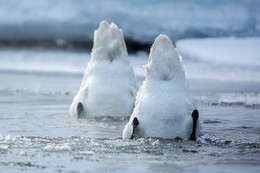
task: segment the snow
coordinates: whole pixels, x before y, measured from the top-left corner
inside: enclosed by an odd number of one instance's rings
[[[173,45],[170,39],[164,35],[160,35],[156,39],[151,49],[148,64],[146,67],[146,78],[138,92],[133,113],[123,132],[123,139],[130,138],[133,129],[132,122],[135,117],[139,119],[139,124],[137,127],[137,136],[148,137],[175,138],[178,137],[185,138],[189,138],[192,130],[192,119],[191,114],[196,107],[194,101],[193,97],[190,92],[185,77],[185,73],[181,62],[181,58],[177,49]]]
[[[137,90],[136,82],[133,70],[130,65],[126,48],[122,32],[114,23],[109,24],[104,21],[100,23],[100,27],[95,31],[94,40],[94,44],[91,55],[91,59],[84,74],[83,80],[79,90],[72,103],[70,110],[70,115],[77,117],[76,107],[80,101],[83,105],[84,109],[82,113],[84,117],[110,116],[113,117],[126,117],[131,115]]]
[[[260,43],[260,38],[255,37],[243,38],[239,38],[229,37],[227,38],[217,38],[195,39],[189,39],[181,40],[177,42],[177,47],[183,52],[187,54],[193,54],[194,58],[198,58],[205,61],[210,61],[216,63],[221,63],[241,65],[260,65],[260,51],[259,47]]]
[[[40,72],[63,73],[82,74],[86,68],[86,66],[90,59],[90,54],[85,52],[69,52],[48,50],[34,49],[12,49],[0,48],[0,71],[10,71],[33,72]]]
[[[255,82],[260,83],[260,50],[257,45],[260,45],[260,37],[232,38],[228,37],[226,38],[216,38],[190,39],[180,40],[175,43],[182,56],[183,63],[187,67],[186,72],[186,77],[189,81],[194,80],[200,80],[204,81],[206,80],[227,82]],[[0,71],[17,71],[38,72],[46,72],[69,73],[81,75],[85,70],[91,56],[89,52],[78,52],[50,50],[30,49],[12,49],[0,48]],[[143,66],[147,63],[148,55],[146,52],[139,52],[136,54],[129,54],[129,60],[136,76],[138,80],[138,86],[141,85],[145,75],[145,71]]]
[[[182,55],[186,65],[188,69],[187,77],[195,79],[208,79],[230,81],[249,81],[260,82],[260,51],[259,47],[260,43],[260,37],[237,38],[229,37],[226,38],[217,38],[195,39],[190,39],[180,40],[176,42],[177,47]]]

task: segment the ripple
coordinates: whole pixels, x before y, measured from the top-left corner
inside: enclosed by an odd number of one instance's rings
[[[13,166],[28,167],[33,167],[39,169],[44,169],[48,167],[45,166],[32,164],[31,162],[0,162],[0,165],[7,166]]]
[[[68,144],[64,143],[66,144],[58,144],[60,145],[54,144],[49,144],[43,148],[44,151],[53,152],[69,151],[71,150],[71,148]]]
[[[203,123],[208,124],[214,124],[221,123],[221,121],[215,120],[203,120]]]

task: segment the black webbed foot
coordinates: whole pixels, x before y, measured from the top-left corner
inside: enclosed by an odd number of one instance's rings
[[[81,112],[84,110],[83,104],[80,102],[79,102],[76,108],[78,117],[79,119],[80,117]]]
[[[196,141],[196,131],[197,121],[199,117],[199,113],[198,110],[195,109],[192,113],[192,115],[191,115],[193,119],[193,126],[192,133],[190,137],[190,140]]]
[[[130,139],[133,139],[135,137],[135,133],[134,133],[136,128],[139,124],[139,122],[137,118],[135,116],[132,122],[133,128],[133,129]]]

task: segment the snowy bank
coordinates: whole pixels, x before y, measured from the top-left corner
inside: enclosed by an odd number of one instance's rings
[[[207,79],[233,81],[249,81],[260,82],[260,51],[259,47],[260,43],[260,37],[252,37],[250,38],[218,38],[196,39],[189,39],[181,40],[176,43],[178,49],[183,57],[184,64],[187,66],[187,77],[194,79]]]

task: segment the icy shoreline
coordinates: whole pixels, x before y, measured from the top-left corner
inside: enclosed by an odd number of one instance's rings
[[[182,56],[183,64],[187,66],[186,75],[188,79],[197,80],[209,80],[243,82],[260,82],[260,49],[256,46],[260,45],[260,37],[250,37],[248,38],[217,38],[195,39],[186,39],[177,41],[176,45]],[[12,71],[47,72],[72,73],[83,74],[90,59],[90,53],[88,52],[66,51],[42,49],[32,49],[0,48],[0,71]],[[135,72],[136,76],[144,77],[144,70],[143,66],[147,63],[148,55],[146,52],[139,52],[135,54],[130,54],[129,58]]]
[[[177,47],[183,57],[183,64],[187,67],[186,74],[189,85],[192,91],[196,93],[204,93],[196,100],[204,104],[212,104],[223,105],[228,104],[241,106],[241,98],[242,100],[242,106],[259,107],[260,78],[259,61],[257,57],[260,53],[256,45],[260,45],[260,37],[254,38],[227,38],[197,39],[181,40],[177,42]],[[38,82],[45,81],[48,76],[63,78],[67,78],[77,81],[73,86],[78,86],[89,61],[90,61],[90,54],[86,52],[57,51],[40,49],[8,49],[0,48],[0,75],[2,78],[2,86],[0,89],[0,93],[14,93],[18,94],[23,92],[32,94],[39,91],[31,87],[27,88],[24,82],[17,84],[15,88],[10,88],[10,79],[15,80],[26,79],[38,79],[34,82],[30,82],[32,86],[39,86]],[[139,52],[136,54],[130,54],[129,59],[134,71],[139,88],[144,80],[145,69],[144,68],[148,61],[148,54],[145,52]],[[213,96],[207,93],[224,93],[225,99],[220,101],[221,96],[216,95],[217,99],[207,100]],[[56,90],[48,90],[42,93],[68,93],[62,90],[63,86],[58,86],[62,91]],[[232,48],[224,51],[220,51],[225,44]],[[245,52],[244,49],[251,52]],[[228,59],[230,56],[231,60]]]
[[[232,38],[217,38],[195,39],[191,39],[181,40],[176,43],[177,47],[182,55],[184,63],[187,67],[187,74],[188,78],[197,79],[210,79],[224,81],[233,81],[240,82],[245,81],[260,82],[260,51],[259,47],[260,43],[260,37],[238,38]]]

